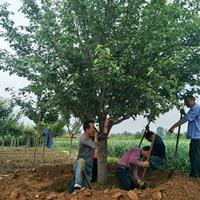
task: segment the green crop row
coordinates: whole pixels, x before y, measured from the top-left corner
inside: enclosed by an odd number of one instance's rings
[[[188,154],[189,150],[189,140],[184,139],[180,139],[179,144],[177,155],[175,160],[174,161],[174,156],[176,141],[176,139],[170,139],[166,138],[164,140],[166,147],[166,152],[167,157],[166,161],[165,166],[167,169],[176,168],[180,171],[183,172],[188,172],[189,170],[189,158]],[[112,163],[113,159],[115,162],[126,152],[130,149],[136,147],[138,147],[140,140],[130,136],[126,137],[122,136],[119,136],[115,137],[111,137],[108,141],[108,156],[110,159]],[[70,139],[57,138],[55,139],[54,140],[54,149],[57,151],[69,151],[70,141]],[[78,139],[73,139],[72,146],[72,154],[76,154],[77,153],[78,145]],[[146,140],[144,140],[141,146],[150,145]]]

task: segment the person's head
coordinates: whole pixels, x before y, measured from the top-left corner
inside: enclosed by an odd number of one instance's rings
[[[146,131],[144,134],[145,139],[146,139],[150,142],[154,141],[153,140],[153,138],[155,134],[151,131]]]
[[[94,135],[95,130],[94,127],[94,121],[92,120],[86,120],[85,122],[84,120],[83,127],[84,131],[89,137],[93,137]]]
[[[146,158],[147,158],[150,152],[150,146],[144,146],[141,151],[142,156]]]
[[[188,95],[184,96],[184,102],[187,107],[190,108],[195,104],[195,97],[191,95]]]

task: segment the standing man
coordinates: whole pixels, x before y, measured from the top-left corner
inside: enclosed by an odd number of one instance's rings
[[[140,159],[142,156],[146,158],[148,156],[150,149],[150,147],[148,146],[144,146],[142,150],[137,148],[133,148],[126,152],[118,162],[118,164],[116,170],[116,176],[120,184],[121,189],[128,190],[126,191],[131,190],[135,188],[139,188],[140,186],[144,186],[144,182],[142,182],[138,175],[138,167],[147,167],[149,166],[149,162],[147,161],[140,161]]]
[[[94,125],[94,121],[92,120],[87,120],[83,123],[83,127],[84,133],[80,136],[78,154],[76,161],[75,161],[73,166],[74,176],[74,180],[72,186],[70,183],[70,189],[69,191],[70,193],[74,191],[74,189],[78,190],[82,188],[83,187],[87,187],[89,182],[90,183],[92,179],[93,163],[93,157],[98,140],[99,139],[105,138],[107,135],[107,127],[110,119],[106,118],[104,124],[104,131],[102,134],[98,134],[98,133]]]
[[[94,128],[94,121],[90,120],[88,120],[83,123],[83,128],[84,132],[80,137],[79,144],[78,155],[76,161],[74,162],[73,169],[75,174],[75,178],[74,189],[80,189],[87,186],[87,184],[82,172],[84,171],[88,179],[88,181],[91,181],[92,176],[93,160],[93,156],[98,140],[98,135]],[[92,139],[94,136],[94,142]]]
[[[150,168],[154,170],[160,170],[163,165],[166,158],[166,150],[165,145],[162,139],[159,135],[155,134],[151,131],[146,131],[144,134],[145,139],[149,141],[149,142],[153,142],[154,141],[152,150],[151,155],[149,159],[150,164]]]
[[[184,97],[184,102],[187,107],[190,108],[190,109],[186,115],[185,111],[183,114],[185,114],[183,118],[181,119],[176,123],[169,129],[169,132],[173,132],[176,127],[180,126],[186,122],[188,122],[187,139],[191,139],[189,153],[190,162],[191,166],[191,171],[190,175],[191,177],[200,178],[200,105],[195,102],[195,97],[191,95],[188,95]]]

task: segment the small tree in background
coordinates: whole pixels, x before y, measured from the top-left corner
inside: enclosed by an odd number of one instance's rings
[[[13,146],[14,138],[19,137],[17,136],[22,135],[22,130],[20,126],[20,123],[18,122],[20,117],[20,113],[14,114],[13,108],[13,104],[8,100],[4,99],[0,99],[0,135],[2,139],[2,148],[4,145],[4,137],[7,135],[13,136],[12,137],[10,145]],[[16,145],[16,141],[15,139],[15,143]]]
[[[81,132],[81,125],[80,120],[79,120],[75,118],[71,118],[70,121],[69,119],[66,125],[68,134],[70,135],[70,140],[69,153],[69,157],[71,160],[72,155],[71,157],[72,151],[72,141],[75,135],[80,134]]]
[[[163,137],[165,134],[166,133],[163,127],[157,127],[156,132],[156,134],[160,136],[161,137]]]

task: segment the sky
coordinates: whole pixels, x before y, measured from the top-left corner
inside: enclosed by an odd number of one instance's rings
[[[8,87],[13,88],[16,90],[25,86],[28,85],[28,81],[26,79],[13,75],[10,76],[8,72],[4,72],[0,70],[0,96],[4,97],[5,98],[11,98],[10,94],[4,90]],[[147,123],[148,123],[146,118],[145,120],[142,116],[139,116],[136,120],[130,119],[124,121],[119,124],[114,126],[111,130],[112,133],[121,133],[125,131],[134,133],[138,131],[142,131],[145,127]],[[169,112],[165,114],[160,116],[154,123],[150,124],[150,128],[152,131],[156,131],[157,127],[162,127],[166,129],[169,129],[173,124],[179,120],[180,116],[180,115],[177,109],[174,109]],[[6,2],[10,4],[9,10],[14,11],[15,15],[13,19],[17,25],[23,25],[28,24],[26,20],[20,12],[18,11],[21,5],[21,4],[20,0],[0,0],[0,4]],[[1,37],[0,40],[0,44],[1,44],[0,48],[9,50],[9,46]],[[31,125],[32,123],[25,117],[21,119],[25,123]],[[186,124],[184,124],[181,130],[185,132],[187,128]],[[0,29],[1,32],[3,30],[1,29]]]

